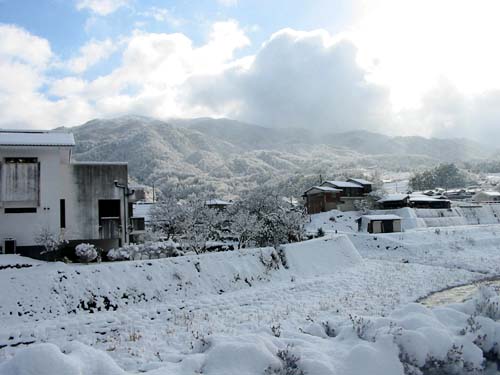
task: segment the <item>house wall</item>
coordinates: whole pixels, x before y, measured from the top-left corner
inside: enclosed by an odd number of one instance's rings
[[[311,194],[306,196],[306,206],[308,214],[314,214],[322,212],[331,211],[329,210],[337,209],[338,203],[338,196],[334,193],[319,193],[317,194]]]
[[[0,246],[3,246],[3,240],[8,237],[15,238],[18,246],[31,246],[35,245],[34,240],[35,235],[40,232],[43,228],[47,228],[52,231],[59,231],[59,199],[61,199],[65,189],[62,176],[64,169],[59,166],[69,163],[69,148],[45,147],[27,147],[23,148],[19,147],[0,147],[0,163],[3,164],[4,158],[15,157],[34,157],[38,158],[39,166],[39,202],[35,203],[37,212],[35,213],[12,213],[6,214],[4,204],[0,202]],[[2,180],[2,185],[6,182]]]
[[[39,165],[39,202],[33,203],[36,208],[36,213],[5,213],[5,205],[2,200],[1,187],[6,181],[0,181],[0,248],[5,238],[15,238],[18,247],[30,248],[30,254],[38,245],[34,238],[45,229],[67,240],[91,240],[100,238],[99,226],[98,203],[99,199],[119,199],[121,210],[121,228],[125,226],[126,209],[122,190],[115,187],[114,180],[118,180],[121,184],[127,184],[127,164],[70,164],[70,148],[64,147],[0,147],[0,176],[4,159],[11,157],[34,157],[38,159]],[[60,224],[60,199],[65,199],[66,213],[66,229],[61,229]],[[126,241],[125,234],[122,229],[121,236],[122,243]],[[11,203],[6,206],[13,207]],[[27,178],[23,175],[19,178]]]

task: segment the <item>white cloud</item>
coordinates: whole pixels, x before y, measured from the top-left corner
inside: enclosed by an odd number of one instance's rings
[[[137,30],[120,42],[121,61],[112,72],[92,80],[83,80],[79,74],[108,56],[116,47],[112,41],[90,41],[80,48],[79,55],[65,63],[72,73],[66,77],[55,77],[54,66],[58,67],[48,41],[12,25],[0,25],[0,126],[33,127],[49,128],[61,125],[76,125],[92,118],[135,113],[159,117],[226,116],[269,126],[295,126],[328,131],[339,131],[362,128],[396,134],[418,134],[428,136],[465,136],[492,143],[500,136],[500,85],[495,83],[498,76],[493,74],[490,83],[480,92],[466,91],[465,78],[457,81],[454,76],[431,80],[418,89],[418,103],[408,108],[402,105],[397,112],[392,111],[390,96],[402,88],[390,80],[399,77],[407,84],[426,76],[415,64],[412,71],[403,66],[391,79],[384,77],[392,63],[388,55],[376,65],[370,65],[367,52],[353,42],[321,31],[304,32],[288,29],[282,30],[271,36],[254,55],[242,56],[236,54],[251,43],[236,21],[214,23],[204,44],[197,45],[182,33],[150,33]],[[476,66],[478,78],[484,77],[480,66]]]
[[[395,125],[400,128],[406,128],[409,134],[415,134],[416,130],[421,135],[448,138],[464,137],[478,141],[486,145],[497,147],[500,136],[500,90],[486,91],[479,95],[467,96],[458,90],[453,84],[446,80],[441,80],[435,87],[424,95],[418,108],[401,111],[395,119]]]
[[[128,4],[129,0],[78,0],[76,5],[78,10],[88,9],[97,14],[101,16],[105,16],[110,14],[114,12],[118,9]]]
[[[146,10],[138,13],[138,15],[148,18],[151,18],[159,22],[164,22],[168,24],[173,27],[178,27],[182,25],[185,21],[181,18],[175,16],[166,8],[157,7],[153,6]]]
[[[191,40],[182,34],[148,33],[136,30],[124,43],[121,64],[109,74],[88,82],[70,77],[54,81],[51,86],[51,94],[63,97],[76,97],[83,98],[92,105],[96,112],[102,116],[109,116],[132,112],[161,117],[178,116],[186,116],[194,114],[185,103],[180,102],[180,93],[185,90],[184,85],[187,79],[194,75],[219,73],[234,62],[234,51],[249,45],[249,40],[235,21],[216,22],[211,29],[206,43],[198,47],[194,46]]]
[[[31,34],[23,29],[13,25],[4,24],[0,24],[0,58],[4,61],[18,61],[24,64],[39,68],[45,67],[48,63],[52,56],[52,52],[48,41],[44,39]]]
[[[426,92],[435,85],[443,77],[450,81],[460,91],[468,95],[478,95],[487,90],[500,88],[500,76],[497,72],[500,65],[500,51],[497,47],[500,30],[498,19],[500,12],[500,3],[496,0],[438,0],[374,0],[369,2],[363,17],[349,32],[349,37],[353,39],[360,51],[359,59],[363,67],[369,71],[371,80],[391,87],[391,100],[397,110],[405,108],[417,108]]]
[[[195,77],[190,82],[190,95],[188,99],[193,105],[209,111],[268,126],[290,127],[300,127],[336,131],[364,128],[376,129],[383,123],[388,113],[388,93],[384,88],[370,83],[365,79],[365,73],[356,63],[356,51],[352,43],[345,41],[336,42],[326,31],[303,32],[287,29],[274,34],[257,54],[247,69],[233,68],[218,75]]]
[[[82,73],[92,66],[103,60],[107,58],[117,49],[117,45],[110,39],[104,39],[106,40],[98,41],[92,40],[88,42],[80,48],[79,55],[69,60],[66,64],[69,70],[75,73]]]

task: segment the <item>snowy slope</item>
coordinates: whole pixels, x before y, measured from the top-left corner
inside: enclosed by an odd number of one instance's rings
[[[182,375],[195,374],[218,375],[302,374],[315,375],[394,375],[431,373],[440,374],[450,373],[457,374],[483,373],[485,369],[494,375],[497,361],[497,344],[500,340],[500,327],[498,305],[500,299],[489,291],[481,291],[474,299],[465,303],[432,309],[416,304],[409,304],[394,311],[387,317],[353,316],[349,318],[340,318],[327,313],[303,325],[300,331],[286,329],[273,334],[264,331],[234,336],[216,334],[210,337],[198,337],[190,351],[163,359],[159,354],[156,365],[140,371],[149,375]],[[70,342],[61,348],[50,343],[33,345],[17,352],[13,358],[0,365],[0,375],[18,374],[61,375],[75,374],[88,375],[127,375],[108,354],[76,342]]]
[[[363,259],[345,236],[336,236],[285,246],[287,269],[274,249],[259,249],[146,261],[137,261],[90,265],[44,264],[30,269],[0,270],[0,280],[3,284],[0,327],[0,362],[5,362],[0,374],[9,374],[21,363],[38,363],[39,368],[56,368],[59,363],[80,366],[82,358],[91,358],[96,367],[82,370],[82,374],[122,373],[122,369],[129,371],[147,371],[151,374],[194,374],[204,367],[204,373],[232,374],[239,359],[220,367],[220,358],[234,358],[229,354],[236,343],[248,342],[240,349],[247,354],[249,367],[257,361],[255,347],[275,338],[281,332],[293,338],[313,322],[319,322],[325,315],[342,319],[349,314],[365,314],[386,315],[400,305],[414,301],[438,289],[479,279],[482,275],[467,271],[393,261]],[[211,356],[199,355],[207,340],[220,346]],[[21,355],[22,361],[6,362],[26,346],[32,349]],[[313,367],[315,346],[309,346],[307,357]],[[276,361],[274,346],[266,356],[270,362]],[[51,343],[57,346],[36,347],[41,343]],[[112,357],[119,370],[103,353]],[[248,374],[256,373],[254,367],[247,369]],[[43,361],[44,356],[55,359]],[[88,346],[78,346],[77,341]],[[58,353],[63,348],[67,354]]]

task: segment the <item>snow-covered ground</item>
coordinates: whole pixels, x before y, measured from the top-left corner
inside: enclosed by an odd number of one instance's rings
[[[423,228],[412,210],[404,209],[398,214],[407,219],[405,232],[379,235],[357,233],[354,220],[360,214],[333,212],[315,215],[308,226],[311,232],[321,226],[327,233],[326,237],[286,246],[283,253],[272,248],[255,249],[153,260],[131,261],[86,265],[34,262],[32,268],[0,268],[0,374],[119,374],[143,372],[149,375],[170,374],[312,374],[403,374],[403,366],[421,368],[452,361],[454,366],[475,368],[481,365],[483,354],[491,352],[500,328],[490,310],[478,317],[481,327],[468,320],[474,309],[496,300],[493,296],[461,305],[431,309],[411,303],[437,290],[500,274],[500,225],[459,226],[442,228]],[[0,255],[0,264],[23,264],[24,259],[3,259]],[[284,365],[297,366],[295,372],[279,372]],[[481,334],[487,334],[489,339],[475,340]]]

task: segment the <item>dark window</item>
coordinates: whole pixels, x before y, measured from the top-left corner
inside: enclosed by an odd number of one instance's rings
[[[99,221],[101,225],[102,219],[103,218],[120,218],[121,216],[120,212],[121,214],[120,200],[99,200],[98,202],[99,214]]]
[[[25,208],[5,208],[5,214],[16,213],[36,213],[37,211],[38,210],[34,207],[29,207]]]
[[[5,163],[9,164],[14,163],[37,163],[39,159],[35,158],[26,158],[20,157],[22,158],[8,157],[10,158],[5,158]]]
[[[66,228],[66,214],[65,199],[60,199],[60,228]]]

